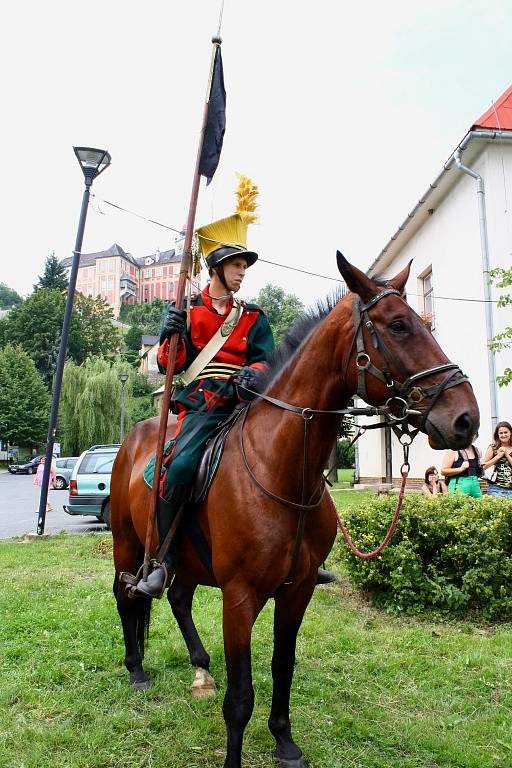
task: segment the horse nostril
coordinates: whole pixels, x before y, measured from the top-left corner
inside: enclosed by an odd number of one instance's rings
[[[472,431],[473,425],[473,421],[469,413],[465,412],[455,420],[454,425],[456,432],[463,434],[468,434]]]

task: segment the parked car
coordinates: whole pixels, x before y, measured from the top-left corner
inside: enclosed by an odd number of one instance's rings
[[[19,462],[14,462],[7,465],[8,471],[12,474],[35,474],[42,457],[42,455],[27,456]]]
[[[110,523],[110,511],[109,496],[112,467],[121,444],[111,444],[109,445],[94,445],[80,455],[72,471],[69,483],[69,503],[63,507],[69,515],[91,515],[95,516],[109,527]]]
[[[79,457],[60,457],[55,460],[56,478],[53,486],[57,489],[65,489],[68,487],[72,471]]]

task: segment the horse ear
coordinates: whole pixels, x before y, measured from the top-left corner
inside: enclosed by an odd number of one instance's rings
[[[367,275],[357,268],[349,263],[339,250],[336,255],[338,268],[341,275],[345,281],[350,291],[360,296],[363,302],[367,302],[381,290],[383,286],[378,286]]]
[[[388,286],[396,289],[402,294],[404,290],[406,284],[409,277],[412,262],[412,258],[405,268],[392,279],[386,282]]]

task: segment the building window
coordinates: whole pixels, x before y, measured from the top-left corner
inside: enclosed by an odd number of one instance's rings
[[[422,292],[422,303],[423,305],[420,314],[426,325],[433,331],[435,327],[434,298],[434,291],[432,271],[431,270],[421,278]]]

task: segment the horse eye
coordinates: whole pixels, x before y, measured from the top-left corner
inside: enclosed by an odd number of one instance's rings
[[[391,330],[398,333],[402,333],[407,331],[407,327],[403,320],[398,319],[393,321],[392,321],[389,326]]]

